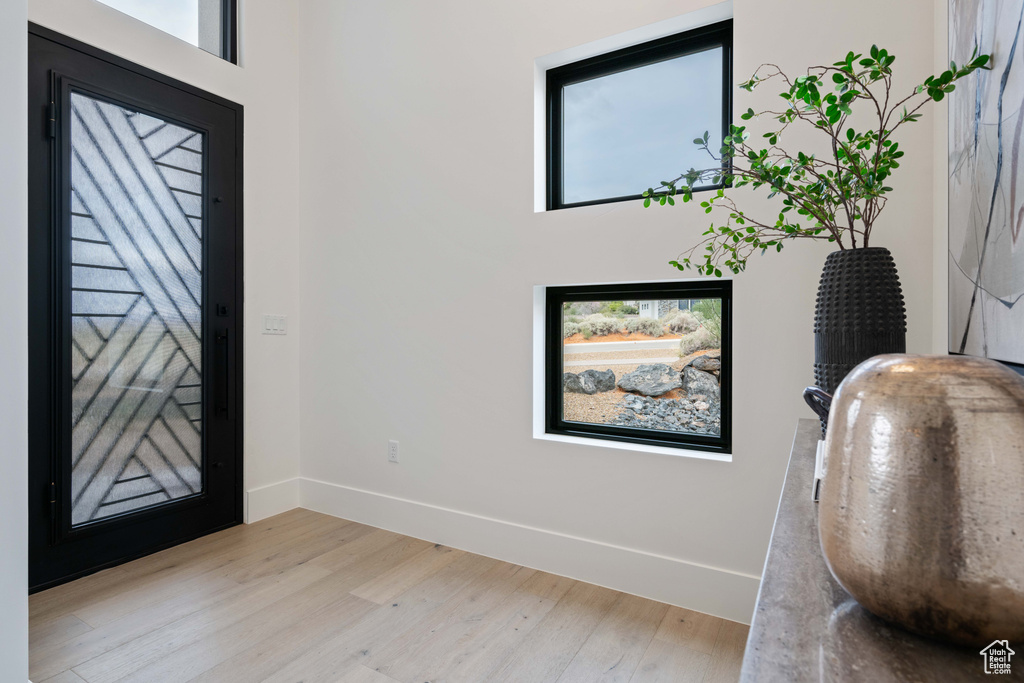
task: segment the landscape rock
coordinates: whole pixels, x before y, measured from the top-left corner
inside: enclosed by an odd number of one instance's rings
[[[720,401],[721,395],[721,390],[716,378],[710,373],[699,370],[692,366],[687,366],[684,370],[682,376],[682,385],[688,397],[704,396],[706,400]]]
[[[585,393],[581,380],[577,374],[567,372],[563,374],[563,392],[574,393]]]
[[[682,381],[679,373],[667,365],[663,364],[640,365],[636,370],[623,376],[617,383],[618,387],[626,391],[637,393],[649,397],[661,395],[682,387]]]
[[[582,387],[583,393],[588,394],[611,391],[615,389],[616,385],[616,380],[614,372],[610,370],[601,371],[590,369],[583,372],[578,375]]]
[[[715,435],[721,435],[721,407],[718,401],[691,401],[687,399],[661,399],[631,395],[627,395],[617,406],[622,411],[608,424],[645,429]]]
[[[706,355],[695,358],[690,365],[697,370],[714,374],[720,372],[722,365],[720,356],[718,357],[713,357],[709,355]]]

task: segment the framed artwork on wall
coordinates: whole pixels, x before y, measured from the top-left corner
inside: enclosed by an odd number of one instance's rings
[[[990,358],[1024,369],[1024,42],[1023,38],[1024,0],[949,0],[949,59],[959,64],[969,61],[973,52],[993,54],[992,70],[979,70],[963,80],[949,96],[948,167],[948,339],[950,352]]]

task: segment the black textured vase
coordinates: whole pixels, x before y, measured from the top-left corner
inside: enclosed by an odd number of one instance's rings
[[[820,280],[815,313],[815,357],[814,372],[816,384],[832,395],[847,374],[861,362],[875,355],[890,353],[906,353],[906,320],[904,300],[894,260],[887,249],[874,247],[836,251],[827,257]]]

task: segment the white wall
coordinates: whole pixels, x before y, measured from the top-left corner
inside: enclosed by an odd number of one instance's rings
[[[0,5],[3,18],[0,22],[0,90],[4,95],[0,100],[0,258],[0,342],[0,508],[0,681],[24,681],[28,679],[27,520],[27,235],[27,187],[26,146],[27,74],[26,0],[4,0]]]
[[[301,343],[301,496],[304,505],[741,620],[750,618],[797,416],[807,416],[799,391],[812,381],[812,319],[817,279],[827,248],[801,245],[755,261],[735,282],[735,450],[732,464],[537,441],[531,438],[531,287],[541,284],[674,278],[667,261],[695,240],[708,223],[693,206],[645,211],[635,203],[533,213],[533,59],[709,5],[704,0],[556,2],[528,0],[510,3],[439,0],[434,2],[306,0],[301,19],[301,98],[319,122],[303,129],[301,168],[301,294],[305,315]],[[788,70],[826,62],[877,43],[897,55],[898,86],[906,90],[932,68],[932,1],[735,0],[735,56],[737,81],[769,59]],[[932,125],[927,118],[900,137],[907,154],[877,236],[896,256],[908,301],[910,350],[928,351],[932,334]],[[780,91],[768,86],[763,94],[737,93],[740,111]],[[402,465],[386,463],[386,440],[401,440]]]
[[[667,261],[696,239],[707,220],[690,206],[644,211],[636,203],[533,213],[533,59],[706,6],[705,0],[579,3],[522,0],[516,3],[317,0],[243,3],[242,68],[229,65],[91,0],[29,0],[29,19],[246,105],[246,480],[252,518],[302,504],[488,554],[745,621],[750,616],[797,416],[805,415],[798,392],[813,379],[811,326],[817,277],[827,249],[803,245],[756,261],[735,282],[735,450],[732,464],[539,441],[530,438],[532,286],[538,284],[674,278]],[[838,0],[735,0],[736,80],[767,59],[791,70],[878,43],[896,54],[902,88],[932,72],[938,0],[842,2]],[[896,256],[908,299],[911,351],[929,351],[934,332],[932,190],[938,183],[932,156],[938,138],[928,117],[900,138],[908,153],[878,235]],[[12,454],[24,453],[24,380],[23,372],[24,334],[4,339],[0,379],[10,386],[0,428]],[[20,21],[5,14],[1,77],[19,79],[9,91],[24,93],[24,32]],[[24,166],[5,163],[0,202],[9,225],[24,226]],[[5,457],[3,482],[19,482],[1,501],[11,520],[24,517],[24,456]],[[24,149],[24,103],[8,98],[2,111],[0,146]],[[5,291],[24,292],[24,247],[0,252],[1,272]],[[289,315],[289,336],[262,336],[257,332],[262,312]],[[3,588],[24,586],[24,557],[4,554]],[[24,524],[4,525],[3,547],[24,547]],[[15,635],[0,646],[17,648],[25,618],[5,609]],[[402,443],[402,465],[386,464],[386,442],[393,437]],[[5,297],[9,320],[23,319],[24,296]],[[764,96],[737,93],[737,107],[756,106]],[[887,21],[870,19],[884,9]]]
[[[948,238],[948,189],[949,185],[948,162],[948,100],[944,100],[934,111],[933,126],[933,213],[934,217],[933,250],[933,279],[934,285],[932,333],[932,353],[944,354],[948,352],[948,269],[949,265]],[[933,0],[933,73],[940,73],[948,68],[949,57],[948,38],[948,0]]]
[[[298,145],[300,125],[307,123],[299,116],[297,76],[298,3],[257,0],[243,3],[240,30],[241,67],[233,65],[93,0],[28,0],[30,20],[236,102],[245,106],[244,190],[245,348],[245,488],[257,493],[249,498],[249,513],[253,518],[266,516],[297,505],[297,493],[289,500],[260,487],[294,479],[298,472],[299,442],[298,389],[299,385],[298,218]],[[289,336],[267,336],[260,333],[262,313],[289,315]]]

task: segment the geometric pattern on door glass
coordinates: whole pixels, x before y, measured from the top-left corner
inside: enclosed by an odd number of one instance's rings
[[[71,231],[71,401],[72,525],[78,525],[197,494],[202,491],[202,249],[203,135],[151,116],[73,92],[71,99],[72,226]]]

